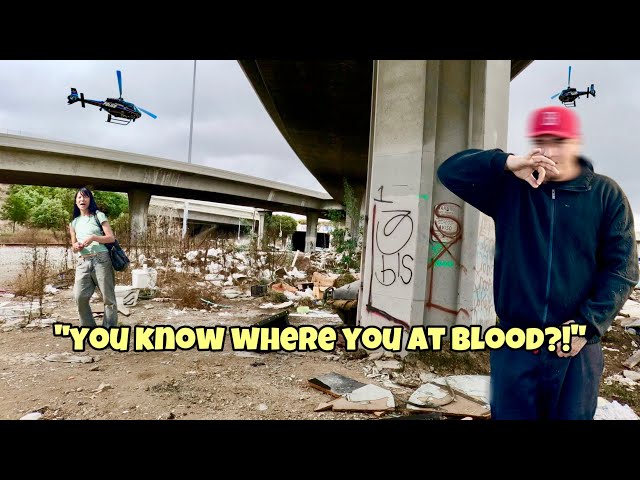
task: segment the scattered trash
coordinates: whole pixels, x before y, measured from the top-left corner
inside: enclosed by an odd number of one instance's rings
[[[333,372],[319,377],[318,376],[308,380],[310,386],[336,397],[339,397],[351,392],[356,389],[365,386],[366,384],[334,372]]]
[[[640,420],[640,417],[627,405],[622,405],[616,401],[611,402],[599,396],[596,412],[594,416],[594,420]]]
[[[636,366],[640,361],[640,350],[638,350],[633,353],[633,355],[623,362],[623,365],[628,368],[632,368]]]
[[[293,301],[288,301],[278,304],[268,303],[260,305],[260,307],[258,308],[265,309],[281,309],[289,307],[293,305]]]
[[[251,296],[254,297],[263,296],[267,294],[267,285],[253,285],[249,288],[251,288]]]
[[[29,413],[20,418],[20,420],[36,420],[40,419],[43,415],[42,413],[38,412],[32,412],[30,413]]]
[[[137,305],[139,290],[131,286],[125,285],[116,285],[115,288],[116,300],[119,305],[123,305],[127,307],[131,307]]]
[[[289,326],[288,315],[288,311],[285,310],[276,314],[260,320],[251,326],[258,327],[269,327],[284,328]]]

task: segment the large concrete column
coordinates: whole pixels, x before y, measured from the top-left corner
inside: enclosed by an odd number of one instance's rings
[[[349,199],[349,204],[345,204],[345,210],[346,216],[345,223],[345,227],[348,231],[351,238],[358,238],[360,235],[360,230],[363,214],[362,208],[364,199],[366,194],[366,185],[352,185],[351,189],[353,197]]]
[[[128,195],[130,219],[131,242],[133,243],[144,238],[147,230],[147,219],[149,206],[151,195],[150,191],[136,189],[128,190]]]
[[[259,216],[258,233],[258,249],[262,249],[266,246],[263,243],[265,228],[266,217],[271,215],[272,212],[263,210],[258,211]]]
[[[487,308],[493,299],[487,297],[487,280],[491,280],[493,256],[492,224],[474,208],[466,205],[437,181],[436,168],[453,153],[469,147],[483,148],[506,147],[510,61],[377,61],[374,67],[374,80],[369,167],[366,203],[365,244],[361,271],[363,279],[358,311],[360,324],[384,326],[401,325],[406,327],[422,325],[485,324],[495,321],[495,314]]]
[[[314,252],[315,250],[317,238],[318,212],[308,212],[306,216],[306,223],[305,246],[305,252]]]

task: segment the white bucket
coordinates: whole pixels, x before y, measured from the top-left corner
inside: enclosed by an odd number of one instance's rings
[[[144,269],[133,269],[132,272],[132,288],[143,289],[149,288],[150,284],[150,278],[148,270]]]
[[[119,304],[129,307],[135,306],[137,303],[139,290],[131,286],[123,285],[116,285],[115,288],[116,299]]]

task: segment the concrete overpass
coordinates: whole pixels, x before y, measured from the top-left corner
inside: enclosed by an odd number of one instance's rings
[[[175,211],[176,215],[181,219],[184,217],[185,203],[188,203],[186,208],[188,220],[208,224],[217,224],[238,225],[239,219],[254,221],[258,221],[260,211],[254,208],[237,206],[218,203],[158,196],[152,196],[150,202],[148,215],[157,215],[162,213],[167,210]]]
[[[336,201],[345,202],[343,179],[348,181],[362,205],[364,235],[361,266],[362,284],[359,296],[358,323],[364,326],[451,326],[456,324],[489,326],[496,323],[492,288],[494,241],[493,220],[464,202],[441,185],[436,176],[438,166],[453,153],[468,148],[506,148],[510,81],[530,64],[532,60],[423,60],[319,61],[240,60],[240,65],[271,118],[300,160]]]
[[[302,162],[334,200],[342,203],[344,194],[343,178],[355,189],[357,197],[363,196],[366,184],[372,110],[374,61],[363,60],[309,61],[282,60],[239,60],[240,65],[266,110],[285,139]],[[510,60],[510,79],[516,78],[533,60]]]
[[[149,202],[151,195],[198,200],[302,214],[316,219],[325,215],[328,208],[342,208],[327,194],[237,173],[160,158],[63,142],[46,140],[14,135],[0,134],[0,183],[76,188],[88,185],[97,190],[125,192],[129,195],[129,205],[132,222],[131,231],[137,236],[145,231]]]

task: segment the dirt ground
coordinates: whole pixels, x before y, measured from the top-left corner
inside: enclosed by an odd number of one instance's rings
[[[426,375],[488,374],[488,352],[465,353],[446,351],[412,354],[405,358],[401,370],[387,371],[376,369],[375,359],[390,360],[394,356],[387,351],[382,359],[365,351],[347,352],[339,345],[333,352],[234,352],[226,340],[224,351],[206,351],[188,350],[144,352],[87,349],[83,352],[73,352],[71,338],[54,336],[51,321],[79,324],[70,289],[61,289],[44,298],[45,318],[22,324],[0,320],[0,419],[19,419],[30,413],[39,412],[42,419],[175,419],[228,420],[287,419],[374,420],[391,417],[416,416],[415,411],[407,410],[405,402]],[[278,311],[259,309],[265,298],[232,298],[220,303],[228,308],[192,309],[177,309],[172,302],[160,302],[155,299],[140,299],[127,316],[119,314],[120,325],[249,326]],[[335,398],[312,386],[308,380],[331,373],[340,374],[363,383],[371,383],[391,390],[396,400],[396,410],[383,413],[339,411],[316,411],[318,406]],[[630,370],[621,364],[639,347],[640,337],[627,332],[617,322],[604,339],[606,364],[601,395],[608,400],[628,405],[640,414],[640,388],[616,383],[605,385],[604,378]],[[332,317],[289,316],[290,325],[342,325],[340,319]],[[11,298],[6,290],[0,293],[0,305],[6,307],[25,299]],[[461,418],[424,413],[422,418],[447,419]],[[91,303],[94,310],[100,310],[99,303]]]

